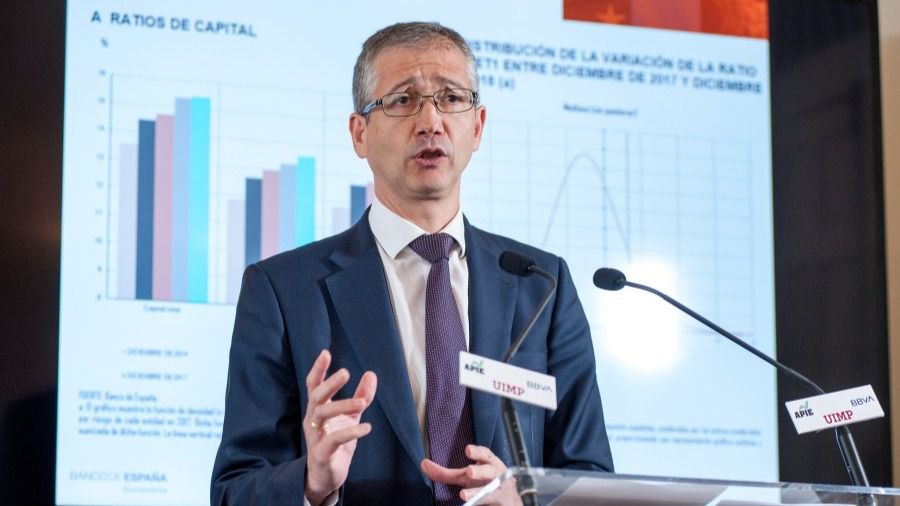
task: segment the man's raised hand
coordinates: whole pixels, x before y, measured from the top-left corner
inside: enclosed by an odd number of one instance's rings
[[[315,361],[306,378],[306,386],[309,401],[303,423],[303,430],[307,451],[307,467],[305,489],[305,497],[312,505],[318,505],[333,492],[342,486],[347,478],[351,461],[359,438],[369,434],[372,426],[368,423],[360,423],[361,414],[372,403],[377,385],[376,375],[371,370],[362,375],[352,399],[332,400],[333,396],[351,380],[347,369],[341,369],[326,378],[326,374],[331,361],[329,350],[323,350]]]

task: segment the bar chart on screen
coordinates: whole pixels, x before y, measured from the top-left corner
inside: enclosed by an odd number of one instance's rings
[[[326,140],[328,123],[324,110],[327,94],[284,88],[172,80],[112,74],[110,78],[109,117],[108,222],[106,298],[112,299],[235,304],[239,292],[242,272],[247,265],[340,231],[357,221],[374,196],[367,172],[332,170],[326,174],[322,166],[329,150],[347,150],[340,139],[330,146]],[[325,184],[344,189],[328,199]]]

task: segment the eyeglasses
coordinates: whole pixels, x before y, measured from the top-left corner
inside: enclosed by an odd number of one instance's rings
[[[426,98],[431,98],[437,110],[443,113],[460,113],[473,109],[477,103],[478,93],[469,89],[458,88],[441,90],[430,95],[424,95],[413,92],[397,93],[388,94],[366,105],[359,114],[365,116],[372,112],[379,105],[386,116],[395,117],[405,117],[417,115],[422,109]]]

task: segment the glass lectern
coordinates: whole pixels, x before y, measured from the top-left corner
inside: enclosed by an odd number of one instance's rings
[[[740,482],[641,476],[539,468],[528,468],[536,489],[540,506],[593,506],[597,505],[634,506],[664,505],[735,506],[810,505],[820,504],[900,506],[900,488],[863,487],[813,484]],[[501,505],[521,505],[514,487],[524,471],[520,468],[512,468],[486,486],[465,505],[474,505],[489,495]]]

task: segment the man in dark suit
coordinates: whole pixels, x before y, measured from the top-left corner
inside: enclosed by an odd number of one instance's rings
[[[230,357],[223,437],[212,475],[212,504],[457,504],[504,471],[511,460],[496,397],[458,385],[458,351],[464,349],[498,361],[538,305],[547,285],[505,273],[497,263],[501,253],[509,249],[525,255],[559,279],[559,289],[512,363],[553,375],[557,379],[558,409],[552,412],[525,405],[517,406],[529,455],[534,465],[613,471],[595,374],[594,356],[589,328],[565,263],[558,257],[470,226],[461,215],[459,194],[461,175],[480,142],[487,113],[478,102],[474,55],[458,33],[433,23],[404,23],[385,28],[366,40],[354,71],[355,111],[349,120],[355,152],[367,160],[374,174],[375,202],[355,226],[341,234],[251,265],[246,271],[237,310]]]

